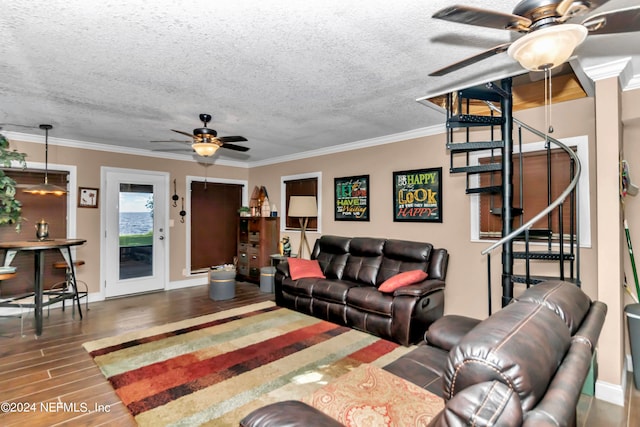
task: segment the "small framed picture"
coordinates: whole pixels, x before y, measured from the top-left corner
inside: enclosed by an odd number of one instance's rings
[[[93,208],[98,208],[98,201],[99,189],[95,188],[79,187],[78,200],[78,207]]]

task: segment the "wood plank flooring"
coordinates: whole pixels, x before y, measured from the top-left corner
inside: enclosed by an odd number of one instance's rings
[[[21,412],[3,413],[0,409],[0,426],[100,426],[105,425],[136,426],[135,422],[90,357],[81,346],[83,342],[220,311],[273,298],[272,294],[262,293],[256,284],[238,283],[234,300],[213,301],[208,298],[208,286],[203,286],[116,299],[91,304],[83,320],[73,319],[70,310],[51,309],[50,317],[44,319],[44,332],[37,340],[33,337],[32,316],[25,320],[25,337],[19,335],[20,321],[16,318],[0,318],[0,334],[14,334],[11,338],[0,337],[0,402],[9,402]],[[633,387],[633,380],[630,375],[625,407],[620,407],[583,395],[578,406],[578,426],[640,426],[640,392]]]

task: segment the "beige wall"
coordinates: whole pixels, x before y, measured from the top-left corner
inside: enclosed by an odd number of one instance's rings
[[[168,172],[170,176],[169,201],[173,191],[173,179],[176,179],[177,191],[181,197],[185,197],[186,185],[186,176],[247,180],[249,172],[247,168],[212,165],[207,167],[197,163],[93,150],[84,150],[49,144],[49,164],[77,165],[77,186],[101,188],[101,167],[111,167]],[[77,224],[76,237],[87,239],[87,243],[77,249],[77,257],[86,261],[86,265],[78,270],[79,280],[84,280],[89,286],[89,292],[100,292],[100,209],[78,208],[77,213]],[[170,228],[170,275],[169,280],[174,282],[186,279],[182,274],[186,263],[186,226],[180,222],[179,210],[181,210],[180,201],[177,207],[169,207],[169,218],[174,220],[174,227]],[[44,146],[40,144],[11,140],[11,148],[27,153],[27,161],[44,163]],[[28,218],[22,231],[17,239],[30,239],[34,237],[33,230]],[[74,206],[77,202],[71,201]]]
[[[449,174],[449,155],[445,147],[445,134],[433,136],[379,146],[255,168],[250,169],[250,186],[263,185],[267,187],[271,202],[280,207],[280,177],[308,172],[322,172],[322,234],[357,236],[386,237],[430,242],[439,247],[447,248],[450,254],[446,293],[446,313],[461,313],[477,317],[484,317],[488,314],[487,295],[487,259],[479,253],[489,244],[470,242],[470,197],[465,194],[465,174]],[[392,171],[433,167],[443,167],[443,223],[405,223],[393,222],[392,207]],[[351,222],[333,221],[334,196],[333,183],[334,177],[370,174],[370,222]],[[594,138],[593,99],[583,99],[554,106],[554,138],[562,138],[581,135],[588,135],[591,148]],[[594,251],[587,247],[583,252],[582,276],[585,290],[593,297],[597,296],[595,275],[596,267]],[[499,275],[501,270],[499,250],[492,258],[493,285],[492,296],[494,311],[499,308],[501,293]],[[544,122],[544,112],[541,108],[517,113],[516,117],[542,130]],[[288,233],[291,237],[292,247],[297,249],[299,232],[293,231]],[[536,136],[527,138],[527,142],[540,141]],[[311,244],[318,235],[310,234]],[[575,120],[575,116],[588,119]]]
[[[322,171],[322,233],[351,236],[372,236],[425,241],[450,250],[450,260],[446,292],[446,312],[481,317],[487,316],[487,259],[479,253],[488,245],[470,242],[470,197],[464,194],[465,176],[448,173],[449,160],[444,134],[395,143],[248,169],[213,165],[206,170],[196,163],[54,146],[50,146],[49,163],[77,165],[78,186],[100,187],[100,167],[105,166],[162,171],[171,173],[171,182],[177,178],[178,194],[184,196],[186,175],[249,180],[249,190],[256,185],[266,185],[272,203],[281,208],[280,176]],[[613,260],[597,258],[597,239],[596,132],[595,101],[591,98],[553,105],[554,137],[558,139],[586,134],[589,140],[589,155],[591,198],[591,248],[583,248],[581,270],[583,289],[594,299],[614,300],[619,291],[617,283],[611,283],[612,294],[597,280],[599,267]],[[397,223],[392,221],[392,171],[430,167],[443,167],[443,223]],[[337,222],[333,220],[333,178],[360,174],[370,174],[370,218],[369,222]],[[100,273],[100,211],[92,209],[77,209],[77,236],[88,239],[87,244],[78,250],[78,256],[88,261],[80,273],[80,278],[90,284],[90,292],[98,292]],[[624,156],[630,163],[633,177],[640,184],[640,90],[621,93],[621,97],[624,146]],[[185,228],[179,221],[178,208],[170,208],[170,218],[176,220],[170,235],[170,281],[176,282],[184,279],[186,241]],[[604,370],[604,380],[614,384],[620,384],[619,362],[625,351],[617,341],[613,346],[600,346],[599,356],[601,369],[613,360],[614,372]],[[633,241],[640,247],[640,199],[629,197],[625,204]],[[27,153],[29,161],[44,162],[43,145],[11,140],[12,147]],[[501,256],[497,252],[492,258],[493,285],[492,292],[494,311],[499,307],[501,293],[499,277]],[[542,107],[516,113],[516,117],[539,129],[544,129],[544,112]],[[621,321],[621,306],[610,309],[613,334],[618,335]],[[622,252],[629,283],[634,286],[627,253]],[[299,232],[285,232],[292,237],[292,247],[297,248]],[[31,231],[27,226],[25,238],[31,238]],[[611,145],[611,150],[618,150],[615,140]],[[527,137],[527,142],[536,141],[537,137]],[[311,244],[318,235],[311,233]]]

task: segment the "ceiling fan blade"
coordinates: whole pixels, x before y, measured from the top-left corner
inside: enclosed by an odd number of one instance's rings
[[[248,140],[244,137],[240,136],[226,136],[222,137],[217,137],[218,140],[224,143],[229,142],[237,142],[246,141]]]
[[[557,6],[555,10],[556,14],[558,15],[557,22],[562,23],[566,22],[593,10],[596,9],[609,1],[610,0],[596,0],[588,1],[566,0],[562,0]]]
[[[228,149],[236,151],[245,152],[249,150],[249,148],[248,147],[240,146],[233,144],[225,143],[220,147],[223,148]]]
[[[640,31],[640,6],[632,6],[632,7],[620,9],[608,12],[599,13],[591,16],[581,23],[589,30],[589,35],[596,35],[622,33],[629,32]]]
[[[478,54],[474,55],[455,63],[435,71],[429,74],[429,76],[441,76],[460,69],[495,55],[506,51],[511,44],[512,43],[506,43],[494,47]]]
[[[510,14],[478,8],[460,5],[455,5],[442,9],[436,13],[431,17],[434,18],[459,23],[479,26],[499,29],[520,30],[528,28],[533,23],[530,19],[517,15]]]
[[[189,133],[183,131],[172,129],[170,129],[170,130],[187,136],[193,138],[195,138],[195,136]]]

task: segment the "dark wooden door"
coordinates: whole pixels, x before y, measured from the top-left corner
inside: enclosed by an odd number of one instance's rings
[[[232,263],[237,253],[237,233],[238,213],[242,200],[242,185],[214,183],[192,182],[191,187],[191,271],[198,270],[216,265]]]

